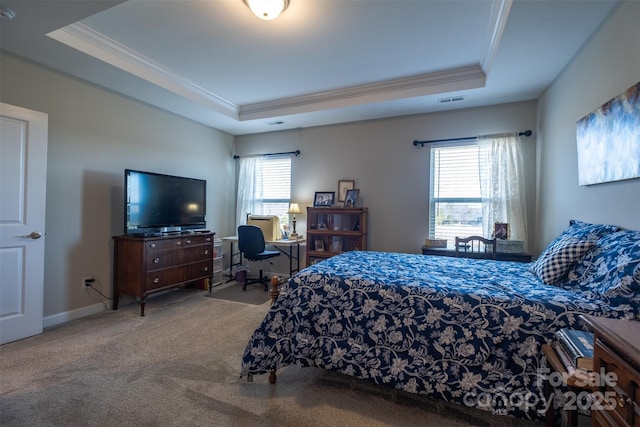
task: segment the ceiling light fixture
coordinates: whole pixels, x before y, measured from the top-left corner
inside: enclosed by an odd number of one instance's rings
[[[4,7],[0,7],[0,19],[4,20],[9,21],[15,18],[16,14],[13,10]]]
[[[265,20],[271,20],[275,19],[285,10],[286,10],[289,4],[289,0],[242,0],[258,18]]]

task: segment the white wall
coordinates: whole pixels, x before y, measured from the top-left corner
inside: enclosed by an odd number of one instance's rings
[[[531,129],[538,133],[526,143],[529,232],[534,254],[541,249],[575,217],[586,221],[611,223],[640,230],[640,179],[582,187],[577,184],[575,122],[640,79],[640,1],[622,3],[539,100],[481,108],[236,137],[238,155],[301,149],[302,155],[293,161],[293,199],[305,206],[311,205],[314,191],[337,191],[338,179],[355,179],[365,205],[370,209],[370,249],[418,253],[428,231],[428,148],[414,148],[412,141]],[[80,277],[94,274],[108,295],[111,289],[112,235],[122,232],[122,174],[127,167],[208,179],[209,227],[223,236],[235,234],[235,163],[232,159],[234,140],[232,136],[2,53],[0,57],[0,99],[4,102],[50,114],[46,247],[45,316],[54,317],[97,304],[80,287]],[[304,232],[307,216],[299,215],[298,230]]]
[[[588,186],[578,186],[576,135],[576,121],[583,117],[640,80],[640,1],[627,1],[618,6],[538,101],[539,132],[538,163],[538,223],[540,234],[537,246],[540,250],[546,245],[568,225],[568,221],[573,218],[596,223],[609,223],[632,229],[640,230],[640,179],[636,179]]]
[[[85,314],[89,311],[103,309],[98,300],[81,288],[82,276],[92,275],[99,281],[105,294],[111,297],[112,281],[112,236],[123,233],[123,189],[124,169],[129,168],[207,179],[208,228],[224,236],[233,231],[233,209],[235,197],[235,166],[232,158],[233,136],[152,107],[3,53],[0,59],[0,94],[2,102],[47,113],[49,118],[45,259],[45,287],[44,304],[45,326]]]
[[[295,130],[242,136],[235,138],[239,155],[287,151],[299,149],[303,153],[292,161],[292,199],[300,203],[302,210],[313,204],[314,191],[337,191],[339,179],[354,179],[364,206],[369,207],[369,249],[420,254],[428,229],[429,149],[413,147],[414,139],[423,140],[463,137],[491,133],[520,131],[528,129],[535,130],[536,118],[536,102],[526,102],[463,110]],[[525,141],[525,163],[527,170],[528,207],[530,220],[529,235],[535,235],[535,136]],[[298,215],[298,232],[303,234],[306,227],[306,215]]]

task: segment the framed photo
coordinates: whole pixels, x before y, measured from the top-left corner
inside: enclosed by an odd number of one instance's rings
[[[344,203],[344,207],[356,207],[357,205],[358,200],[359,196],[359,189],[350,189],[352,190],[347,190]]]
[[[503,240],[509,238],[509,225],[508,223],[504,223],[496,222],[494,225],[494,238]]]
[[[342,239],[340,236],[332,236],[331,252],[336,253],[342,252],[342,248],[343,244]]]
[[[314,241],[314,250],[318,252],[323,252],[324,250],[324,242],[322,239],[318,239]]]
[[[339,180],[338,183],[338,202],[344,202],[346,197],[346,194],[348,190],[354,189],[355,185],[355,181],[351,180]]]
[[[334,203],[335,196],[335,192],[315,192],[314,201],[314,207],[321,206],[332,206]]]

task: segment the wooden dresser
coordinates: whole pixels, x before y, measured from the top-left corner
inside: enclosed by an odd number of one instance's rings
[[[587,316],[582,316],[586,325],[594,334],[594,371],[600,373],[600,379],[598,387],[592,394],[591,414],[592,426],[629,426],[640,427],[640,322]]]
[[[213,271],[213,243],[215,233],[210,232],[185,235],[173,235],[158,237],[114,236],[114,259],[113,310],[117,309],[120,293],[136,297],[140,299],[141,316],[144,316],[146,297],[152,293],[195,282],[199,282],[199,288],[206,289],[206,280],[212,281]]]

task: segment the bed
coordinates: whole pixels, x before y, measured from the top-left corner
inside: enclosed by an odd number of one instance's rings
[[[267,373],[291,364],[318,367],[392,386],[403,391],[422,394],[503,414],[532,419],[540,418],[545,410],[541,380],[545,367],[540,345],[550,341],[558,328],[579,327],[579,314],[631,319],[638,319],[640,310],[640,233],[609,226],[572,221],[569,227],[549,245],[536,261],[531,264],[462,258],[450,258],[410,254],[357,251],[340,254],[303,270],[289,280],[262,322],[252,335],[242,357],[241,376]]]

